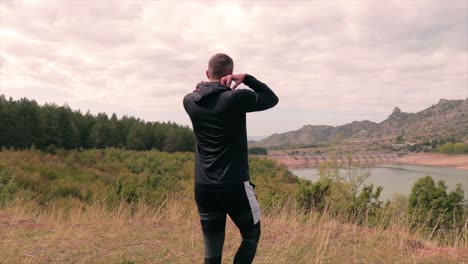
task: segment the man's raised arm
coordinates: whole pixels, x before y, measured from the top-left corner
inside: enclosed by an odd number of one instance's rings
[[[248,74],[238,74],[226,76],[221,79],[221,83],[228,86],[233,80],[235,83],[232,89],[234,89],[241,83],[243,83],[253,90],[255,92],[245,89],[236,90],[234,93],[235,100],[237,101],[239,106],[243,111],[247,112],[262,111],[274,107],[279,101],[279,100],[275,93],[265,84],[254,77]]]

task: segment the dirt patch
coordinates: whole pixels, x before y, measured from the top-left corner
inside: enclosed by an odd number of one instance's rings
[[[411,250],[416,255],[424,257],[445,256],[450,256],[468,260],[468,253],[463,249],[458,248],[454,247],[443,247],[431,246],[427,245],[421,241],[417,240],[407,240],[406,243]]]
[[[10,229],[35,229],[44,228],[48,227],[45,224],[41,223],[37,223],[35,220],[31,219],[16,219],[12,216],[0,211],[0,228],[5,230]]]

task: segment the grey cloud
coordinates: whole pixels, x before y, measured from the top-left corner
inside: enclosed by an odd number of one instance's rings
[[[332,1],[325,2],[305,1],[261,3],[257,2],[186,2],[176,5],[171,2],[140,1],[53,1],[41,3],[1,2],[0,65],[3,90],[13,94],[30,94],[35,97],[42,86],[50,88],[43,93],[49,95],[51,100],[64,100],[59,91],[65,91],[69,101],[76,105],[111,112],[116,109],[122,112],[128,111],[149,118],[161,118],[163,113],[170,113],[173,119],[188,122],[181,104],[181,97],[192,90],[196,83],[203,80],[208,58],[216,52],[226,52],[234,58],[236,71],[249,72],[274,88],[281,99],[277,109],[258,115],[272,123],[276,116],[298,119],[286,128],[258,120],[249,126],[254,134],[261,135],[275,132],[279,129],[292,130],[297,123],[344,122],[349,109],[353,109],[355,118],[366,116],[380,122],[397,105],[407,111],[419,110],[443,98],[468,97],[468,54],[467,45],[468,3],[464,1],[393,1],[389,2],[359,1],[348,2]],[[320,111],[324,117],[312,114],[309,122],[306,110],[298,110],[298,116],[292,116],[295,109],[307,109],[311,112]],[[37,81],[37,88],[19,89],[24,80],[25,86]]]
[[[127,25],[125,21],[137,18],[141,9],[134,5],[129,6],[103,1],[90,2],[78,1],[65,2],[63,1],[49,1],[41,5],[18,5],[3,11],[4,21],[8,24],[13,24],[18,31],[28,36],[33,36],[41,41],[48,42],[82,42],[89,45],[110,47],[109,45],[116,46],[133,41],[133,31]],[[18,13],[24,14],[18,16]]]
[[[373,3],[368,6],[359,20],[361,24],[366,27],[361,36],[365,43],[374,47],[388,49],[397,52],[420,52],[437,49],[446,48],[466,51],[466,41],[468,17],[467,16],[467,2],[463,1],[449,1],[445,2],[437,1],[413,1],[411,2],[390,2],[390,4]]]
[[[8,59],[0,54],[0,69],[1,71],[3,67],[4,68],[6,67],[8,63]]]
[[[25,97],[31,100],[37,100],[39,104],[51,103],[49,94],[54,94],[54,99],[56,100],[52,101],[59,105],[61,105],[71,98],[71,94],[67,91],[49,87],[41,86],[26,86],[22,87],[17,87],[14,89],[1,89],[4,94],[8,97],[10,96],[16,99]]]

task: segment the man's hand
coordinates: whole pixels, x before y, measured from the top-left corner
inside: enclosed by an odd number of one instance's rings
[[[235,89],[242,83],[243,83],[245,76],[245,74],[235,74],[231,75],[228,75],[221,78],[221,84],[225,85],[232,88],[233,89]],[[231,87],[231,85],[234,80],[234,85],[235,86]]]

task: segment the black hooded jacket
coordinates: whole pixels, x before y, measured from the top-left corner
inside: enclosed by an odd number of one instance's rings
[[[232,89],[217,82],[199,83],[195,92],[186,95],[183,100],[183,105],[191,120],[197,141],[195,163],[195,184],[224,184],[242,182],[250,179],[249,172],[246,125],[246,112],[262,111],[274,107],[278,102],[278,98],[269,87],[252,76],[247,74],[243,83],[252,89]]]

